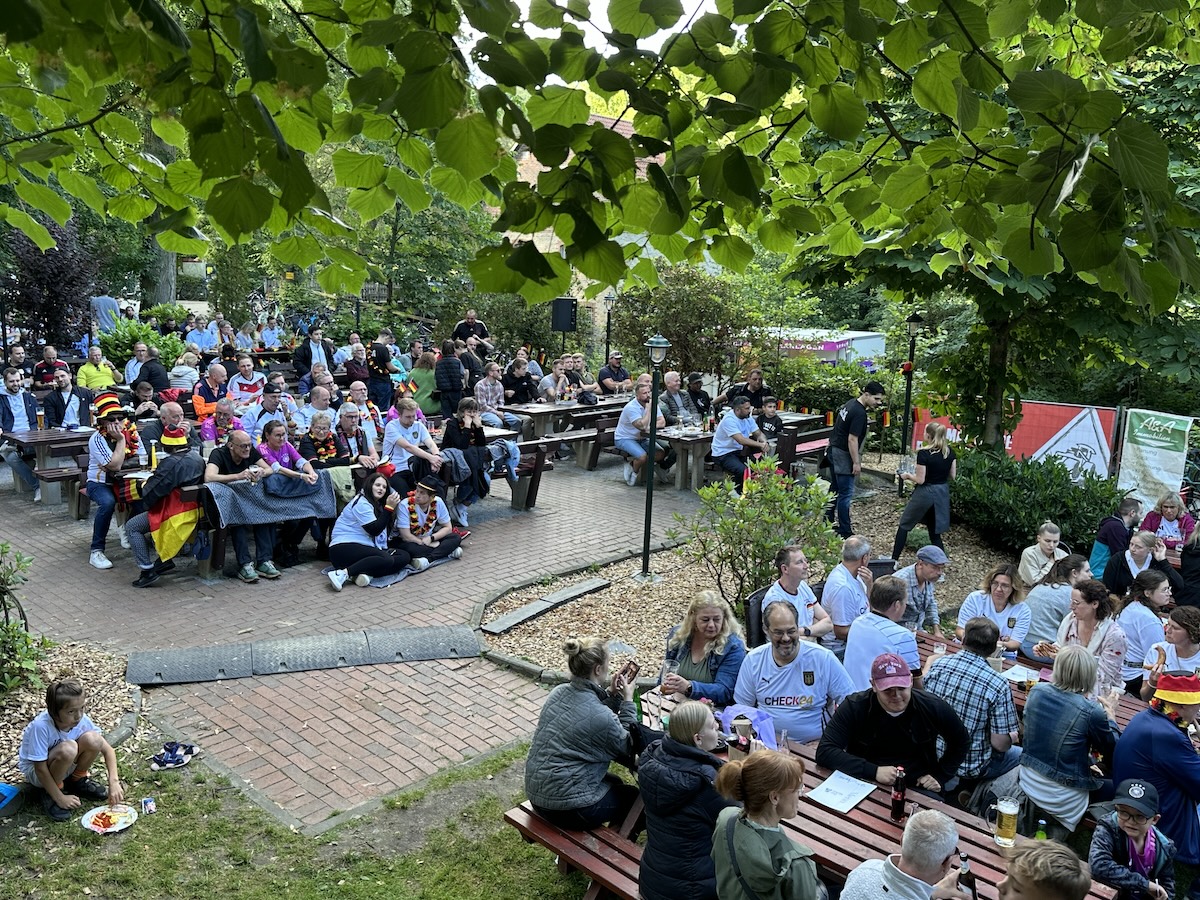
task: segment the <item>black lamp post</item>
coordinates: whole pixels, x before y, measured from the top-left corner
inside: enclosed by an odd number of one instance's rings
[[[905,319],[909,337],[908,360],[902,366],[905,378],[905,408],[902,429],[901,455],[907,455],[909,451],[909,430],[912,419],[912,393],[916,339],[922,329],[923,319],[918,313],[914,312]],[[904,480],[898,480],[898,494],[903,497]]]
[[[603,300],[606,311],[606,341],[605,364],[607,364],[611,350],[611,314],[617,300],[617,295],[614,289],[610,288],[608,292],[603,296]]]
[[[635,580],[644,583],[654,583],[660,577],[650,572],[649,565],[652,514],[655,473],[658,401],[661,371],[671,345],[661,334],[657,334],[645,343],[652,369],[652,388],[649,420],[650,424],[648,456],[646,470],[646,500],[644,526],[642,572],[634,576]]]

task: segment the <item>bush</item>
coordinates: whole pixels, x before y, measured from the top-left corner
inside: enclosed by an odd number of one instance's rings
[[[100,334],[101,347],[105,357],[122,367],[133,355],[133,346],[140,341],[159,349],[161,361],[169,370],[184,349],[184,343],[177,334],[161,335],[157,329],[143,323],[119,319],[114,332]]]
[[[8,542],[0,543],[0,638],[0,697],[23,687],[41,688],[43,684],[38,674],[37,665],[44,657],[47,649],[54,644],[47,639],[30,633],[24,611],[13,589],[24,581],[24,575],[33,559],[14,550]]]
[[[153,316],[160,325],[171,317],[176,320],[177,325],[182,325],[186,320],[188,313],[188,309],[180,304],[174,303],[161,303],[142,310],[140,317],[144,322]]]
[[[753,475],[740,498],[732,494],[726,481],[707,486],[699,491],[701,507],[690,519],[676,513],[679,528],[670,530],[669,537],[688,541],[676,551],[693,563],[708,569],[723,597],[745,618],[745,601],[749,594],[775,580],[774,556],[782,546],[794,544],[802,547],[810,561],[820,561],[828,570],[840,561],[840,542],[823,513],[831,495],[826,482],[812,475],[796,480],[776,472],[777,459],[770,457],[750,466]]]
[[[1049,518],[1062,529],[1062,540],[1076,552],[1088,556],[1099,522],[1106,516],[1112,514],[1125,494],[1117,488],[1115,480],[1087,475],[1078,483],[1072,483],[1068,468],[1056,458],[1018,460],[993,450],[955,447],[958,458],[957,479],[951,487],[951,506],[955,518],[977,529],[996,545],[1017,554],[1035,541],[1038,526]]]

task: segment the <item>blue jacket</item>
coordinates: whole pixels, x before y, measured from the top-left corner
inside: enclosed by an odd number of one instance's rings
[[[712,786],[721,760],[704,751],[666,736],[650,745],[639,759],[638,780],[646,812],[646,846],[641,858],[639,878],[640,893],[644,900],[715,900],[717,895],[714,865],[711,857],[713,833],[719,813],[725,808],[736,804],[721,797]]]
[[[1049,683],[1040,683],[1030,690],[1024,710],[1024,738],[1021,764],[1065,787],[1093,790],[1100,786],[1100,781],[1090,771],[1092,749],[1108,756],[1116,745],[1119,733],[1100,706],[1079,694],[1065,691]]]
[[[1115,784],[1132,777],[1154,784],[1159,794],[1161,819],[1158,827],[1178,847],[1178,860],[1189,865],[1200,865],[1200,821],[1197,817],[1197,805],[1200,801],[1200,759],[1185,732],[1180,730],[1161,712],[1148,708],[1137,714],[1129,723],[1116,747],[1114,755],[1113,778]]]
[[[710,673],[710,682],[693,682],[690,699],[707,699],[717,706],[726,706],[733,703],[734,690],[739,672],[746,654],[745,642],[737,635],[729,635],[723,654],[709,652],[704,661]],[[671,646],[671,640],[678,631],[679,626],[675,626],[668,634],[665,658],[669,661],[680,661],[691,652],[690,640],[676,646]]]
[[[6,397],[0,399],[0,431],[13,431],[14,418],[8,401]],[[31,429],[37,429],[37,401],[29,392],[23,391],[21,395],[23,399],[26,412]]]
[[[1093,835],[1088,861],[1094,880],[1118,889],[1118,900],[1141,900],[1146,897],[1150,879],[1135,872],[1129,864],[1129,839],[1119,827],[1117,813],[1113,812],[1099,821]],[[1176,854],[1175,844],[1155,826],[1155,858],[1149,874],[1165,890],[1168,897],[1174,897],[1174,867],[1172,861]]]

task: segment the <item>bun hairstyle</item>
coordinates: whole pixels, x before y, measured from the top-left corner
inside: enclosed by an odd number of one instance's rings
[[[671,711],[668,732],[669,736],[675,740],[690,746],[694,745],[694,738],[713,715],[711,708],[707,704],[694,700],[688,700],[678,705]]]
[[[1083,600],[1097,605],[1096,613],[1097,621],[1102,621],[1116,614],[1121,608],[1120,600],[1114,595],[1110,594],[1104,583],[1096,579],[1088,579],[1077,584],[1074,589],[1078,590]]]
[[[563,643],[562,648],[567,658],[569,672],[576,677],[590,680],[596,667],[603,664],[608,659],[608,650],[606,642],[595,636],[578,637],[569,638]]]
[[[723,797],[743,803],[746,814],[752,816],[758,815],[771,805],[770,793],[797,790],[802,782],[806,767],[801,759],[788,753],[771,750],[761,750],[750,754],[745,760],[728,762],[719,770],[714,787]]]

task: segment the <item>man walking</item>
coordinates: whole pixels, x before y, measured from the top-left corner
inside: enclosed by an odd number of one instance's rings
[[[872,380],[866,384],[858,397],[845,404],[836,415],[832,434],[829,441],[828,455],[833,474],[836,493],[836,531],[843,537],[849,537],[854,533],[850,517],[850,506],[854,495],[856,479],[861,470],[861,454],[868,427],[867,411],[878,407],[883,398],[884,388],[879,382]],[[834,522],[832,511],[828,517]]]

